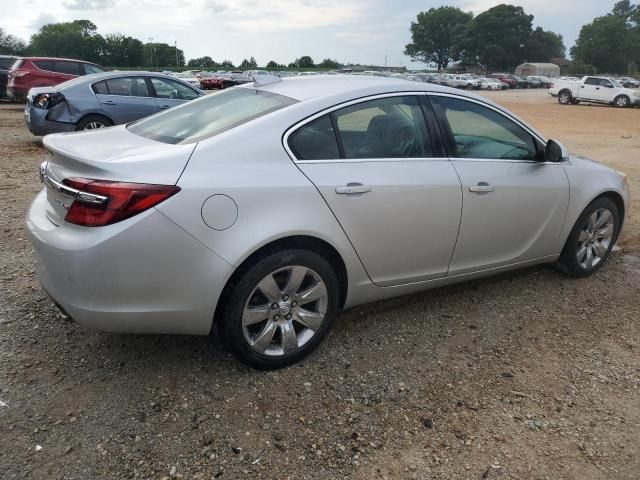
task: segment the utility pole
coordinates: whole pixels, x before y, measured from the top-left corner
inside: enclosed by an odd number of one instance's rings
[[[153,67],[153,48],[151,45],[150,52],[150,59],[151,67]],[[148,37],[148,43],[151,44],[152,44],[153,40],[153,37]]]

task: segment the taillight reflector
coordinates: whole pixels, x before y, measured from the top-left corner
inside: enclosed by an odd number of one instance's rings
[[[65,221],[82,226],[95,227],[109,225],[126,219],[136,215],[162,202],[178,192],[180,188],[174,185],[166,185],[146,184],[78,178],[68,178],[63,181],[64,184],[80,192],[73,201],[65,217]],[[98,203],[82,200],[82,193],[93,194],[108,198],[104,203]]]

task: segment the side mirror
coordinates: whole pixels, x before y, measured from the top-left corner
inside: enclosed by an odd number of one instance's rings
[[[547,162],[555,162],[553,163],[561,162],[568,159],[568,153],[565,147],[558,141],[553,139],[549,139],[546,145],[544,155],[544,160]]]

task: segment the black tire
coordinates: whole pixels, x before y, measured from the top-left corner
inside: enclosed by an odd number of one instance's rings
[[[317,253],[306,250],[291,249],[273,253],[262,258],[239,275],[227,289],[228,293],[217,321],[221,338],[226,347],[241,361],[257,369],[275,369],[285,367],[297,362],[312,352],[327,335],[340,310],[340,290],[338,278],[332,265],[322,256]],[[282,353],[276,356],[267,355],[256,351],[245,337],[242,321],[244,310],[259,282],[270,274],[289,266],[301,266],[313,270],[325,284],[327,296],[327,306],[324,318],[320,326],[306,343],[289,353]],[[282,342],[282,332],[279,338]]]
[[[562,105],[569,105],[572,103],[573,99],[571,93],[565,90],[558,93],[558,102]]]
[[[613,104],[615,106],[619,108],[627,108],[631,105],[631,101],[629,97],[625,95],[620,95],[614,99]]]
[[[76,131],[88,130],[112,126],[114,125],[110,119],[102,115],[92,114],[84,117],[80,120],[76,126]],[[91,124],[98,124],[103,126],[101,127],[96,126],[93,128],[91,128]]]
[[[607,260],[619,234],[621,222],[620,213],[615,203],[610,198],[602,197],[595,200],[585,209],[576,222],[568,238],[561,255],[556,265],[560,270],[569,275],[575,277],[585,277],[590,275],[599,269]],[[597,211],[604,209],[610,211],[613,217],[613,230],[611,240],[599,262],[589,268],[587,268],[578,261],[578,252],[582,245],[580,238],[581,234],[587,226],[588,221],[592,214]]]

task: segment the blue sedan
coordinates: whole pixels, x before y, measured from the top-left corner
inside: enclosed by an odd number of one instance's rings
[[[194,99],[204,95],[204,92],[175,77],[151,72],[106,72],[76,78],[53,87],[32,88],[29,92],[25,109],[25,122],[28,129],[36,135],[94,129],[131,122]]]

